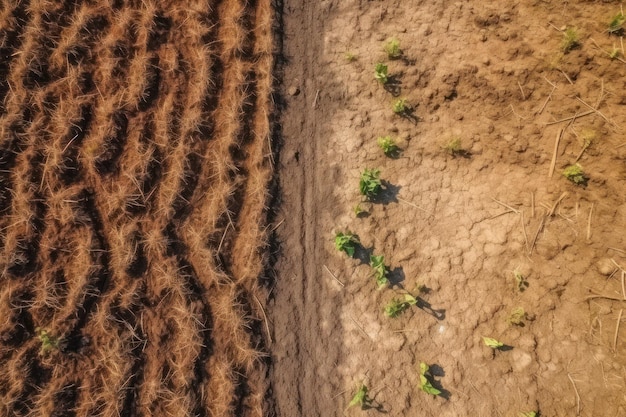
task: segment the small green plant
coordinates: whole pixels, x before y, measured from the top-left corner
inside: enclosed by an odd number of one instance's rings
[[[375,65],[375,69],[374,78],[381,84],[387,84],[388,80],[388,66],[382,63],[378,63]]]
[[[484,344],[489,347],[493,349],[498,349],[504,346],[504,344],[495,339],[487,337],[482,337]]]
[[[348,405],[348,408],[355,406],[359,406],[362,410],[370,407],[373,400],[368,397],[368,389],[365,384],[361,384]]]
[[[420,362],[420,389],[428,394],[435,395],[440,395],[442,392],[434,387],[429,379],[433,377],[432,376],[429,371],[429,367],[425,362]]]
[[[525,311],[522,307],[518,307],[513,309],[507,318],[507,322],[512,325],[521,326],[525,325],[524,324],[524,320],[525,320],[527,316]]]
[[[47,330],[40,328],[36,328],[37,335],[41,343],[40,354],[45,355],[51,351],[59,349],[59,339],[49,334]]]
[[[386,316],[392,318],[396,318],[407,309],[411,306],[417,304],[417,299],[410,294],[406,293],[404,302],[395,298],[393,299],[385,306],[384,311]]]
[[[588,148],[597,137],[597,132],[592,129],[586,128],[581,131],[580,138],[581,139],[583,148]]]
[[[575,48],[580,45],[580,36],[576,28],[570,27],[563,32],[563,38],[561,44],[561,49],[563,53],[567,53]]]
[[[353,62],[357,60],[358,58],[359,57],[355,54],[351,52],[346,52],[344,56],[347,62]]]
[[[354,257],[355,251],[357,247],[360,243],[358,236],[350,232],[342,233],[344,232],[338,232],[335,236],[334,242],[335,244],[335,248],[339,251],[345,252],[349,257]]]
[[[621,51],[621,50],[614,45],[613,44],[613,49],[609,53],[609,57],[614,60],[615,59],[619,58]]]
[[[442,146],[445,152],[453,156],[460,155],[464,152],[462,145],[461,139],[457,137],[452,137],[446,144]]]
[[[622,26],[626,20],[626,16],[622,13],[624,12],[621,12],[619,13],[613,17],[613,19],[609,22],[608,29],[609,34],[619,34],[624,31]]]
[[[360,177],[359,187],[360,193],[368,199],[375,197],[379,194],[382,188],[382,184],[380,178],[380,171],[377,169],[365,169],[362,173]]]
[[[387,54],[389,59],[394,60],[394,59],[398,59],[402,56],[402,52],[400,48],[400,42],[397,38],[393,37],[386,42],[384,46],[384,50]]]
[[[537,412],[533,411],[530,411],[526,412],[521,412],[519,413],[519,417],[535,417],[537,416]]]
[[[353,210],[355,214],[355,216],[359,217],[360,216],[363,214],[367,213],[367,210],[364,209],[360,203],[358,203],[354,208]]]
[[[375,278],[379,288],[385,287],[389,282],[388,278],[389,268],[385,264],[384,255],[370,255],[370,266],[372,269],[374,277]]]
[[[377,144],[382,150],[386,156],[391,157],[395,156],[399,153],[399,148],[393,139],[389,136],[382,137],[377,137]]]
[[[398,99],[392,103],[392,109],[394,113],[399,115],[406,114],[409,109],[409,107],[406,99]]]
[[[529,284],[526,279],[524,275],[518,270],[517,269],[512,272],[516,281],[516,284],[518,291],[523,292],[528,288]]]
[[[587,184],[588,178],[584,172],[580,164],[577,163],[569,166],[563,171],[563,175],[570,181],[575,184],[584,186]]]

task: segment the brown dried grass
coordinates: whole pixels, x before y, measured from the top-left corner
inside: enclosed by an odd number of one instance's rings
[[[220,2],[216,13],[204,1],[181,3],[147,0],[119,7],[117,2],[84,3],[76,7],[43,0],[30,1],[23,28],[13,12],[20,4],[0,5],[0,31],[22,31],[6,77],[9,87],[0,114],[0,149],[5,151],[10,203],[0,221],[0,366],[0,415],[45,415],[62,414],[115,416],[132,409],[147,415],[196,415],[200,409],[213,416],[261,415],[266,386],[259,312],[251,297],[262,292],[257,281],[265,266],[267,185],[272,173],[270,126],[273,51],[272,14],[269,2]],[[42,356],[35,326],[63,339],[60,347]],[[91,121],[81,121],[84,110],[91,109]],[[128,125],[115,120],[122,113]]]

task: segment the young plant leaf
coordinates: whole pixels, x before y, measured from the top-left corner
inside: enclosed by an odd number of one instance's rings
[[[335,237],[334,241],[335,245],[335,248],[339,251],[345,252],[349,257],[354,257],[355,252],[356,248],[360,243],[358,236],[349,232],[344,233],[342,232],[338,232]]]
[[[395,101],[394,100],[392,107],[393,112],[400,115],[404,114],[407,112],[408,108],[407,100],[405,99],[399,99]]]
[[[563,172],[563,174],[568,180],[577,185],[585,186],[588,182],[588,178],[582,168],[580,164],[576,163],[576,164],[568,166]]]
[[[370,199],[378,195],[382,188],[382,184],[380,178],[380,171],[377,169],[365,169],[362,173],[360,178],[359,187],[360,193],[366,197],[366,198]]]
[[[514,277],[516,281],[517,287],[517,289],[521,292],[523,292],[528,288],[529,284],[524,276],[520,271],[516,269],[513,272]]]
[[[389,283],[387,276],[389,272],[388,268],[384,262],[384,255],[370,255],[370,266],[373,270],[373,274],[380,289],[385,286]]]
[[[394,298],[384,307],[384,311],[386,316],[391,318],[395,318],[399,316],[404,310],[406,308],[404,303]]]
[[[374,77],[379,83],[385,85],[388,81],[388,66],[382,63],[377,63],[375,67],[375,70]]]
[[[519,413],[519,417],[536,417],[537,415],[538,414],[534,411],[530,411],[526,412],[521,412]]]
[[[378,136],[377,141],[378,146],[382,149],[384,154],[389,157],[394,157],[399,153],[399,149],[394,140],[389,136],[379,137]]]
[[[435,395],[440,395],[441,391],[432,386],[431,382],[423,375],[420,375],[420,389],[428,394]]]
[[[387,43],[385,44],[384,49],[388,56],[388,58],[393,60],[396,59],[400,58],[402,56],[402,52],[400,48],[400,42],[396,37],[389,39]]]
[[[433,384],[427,378],[431,376],[429,372],[429,367],[425,362],[420,362],[420,389],[428,394],[435,395],[440,395],[441,391],[431,385]]]
[[[368,406],[371,401],[367,396],[368,390],[367,385],[361,384],[359,388],[353,397],[348,406],[348,408],[358,405],[363,409],[364,407]]]
[[[493,349],[497,349],[504,346],[504,344],[495,339],[487,337],[482,337],[484,344],[489,347]]]
[[[609,34],[619,34],[623,32],[623,28],[622,26],[626,21],[626,16],[622,13],[621,12],[619,13],[613,17],[613,19],[609,22],[608,29]]]
[[[417,298],[408,293],[406,293],[405,296],[405,303],[411,306],[416,305],[417,303]]]
[[[53,336],[46,330],[39,327],[35,329],[38,337],[41,343],[40,354],[45,355],[51,351],[59,349],[59,339]]]

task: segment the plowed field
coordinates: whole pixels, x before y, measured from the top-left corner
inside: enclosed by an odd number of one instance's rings
[[[268,202],[273,163],[270,122],[274,42],[272,32],[274,14],[269,1],[75,1],[20,0],[0,2],[0,392],[0,416],[261,416],[266,392],[262,285],[268,263]]]

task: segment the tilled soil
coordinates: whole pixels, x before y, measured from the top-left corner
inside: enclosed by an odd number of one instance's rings
[[[329,1],[284,3],[286,112],[282,115],[284,144],[279,167],[284,200],[278,229],[282,243],[277,283],[269,309],[274,331],[272,382],[278,416],[331,416],[387,413],[396,416],[512,416],[533,412],[543,416],[625,416],[626,336],[622,325],[626,258],[626,95],[626,76],[622,32],[608,33],[608,24],[620,11],[620,2],[488,1]],[[359,176],[365,168],[380,169],[384,193],[361,207],[368,211],[357,218],[353,210],[359,201]],[[356,232],[363,246],[353,260],[333,247],[335,232]],[[378,290],[368,265],[370,254],[384,255],[392,285]],[[396,319],[385,316],[384,308],[393,298],[402,299],[407,291],[419,300]],[[432,383],[443,395],[431,396],[418,389],[420,361],[431,366]],[[396,158],[387,158],[376,145],[376,137],[391,135],[402,150]],[[366,410],[347,406],[361,384],[367,385],[372,403]],[[586,185],[575,185],[562,175],[565,168],[579,162],[588,180]],[[391,61],[382,48],[391,37],[398,38],[403,56]],[[382,87],[373,77],[377,62],[387,63],[390,82]],[[396,98],[404,98],[413,110],[401,117],[391,112]],[[577,31],[578,44],[566,51],[562,43],[568,28]],[[482,337],[493,337],[506,345],[496,351],[484,345]],[[525,313],[519,325],[510,323],[514,310],[521,307]],[[453,155],[444,148],[457,137],[462,149]]]
[[[0,416],[261,416],[267,406],[265,327],[262,323],[263,284],[269,264],[269,187],[275,154],[270,135],[275,44],[273,33],[274,12],[269,1],[63,1],[25,0],[0,3],[0,369]]]

